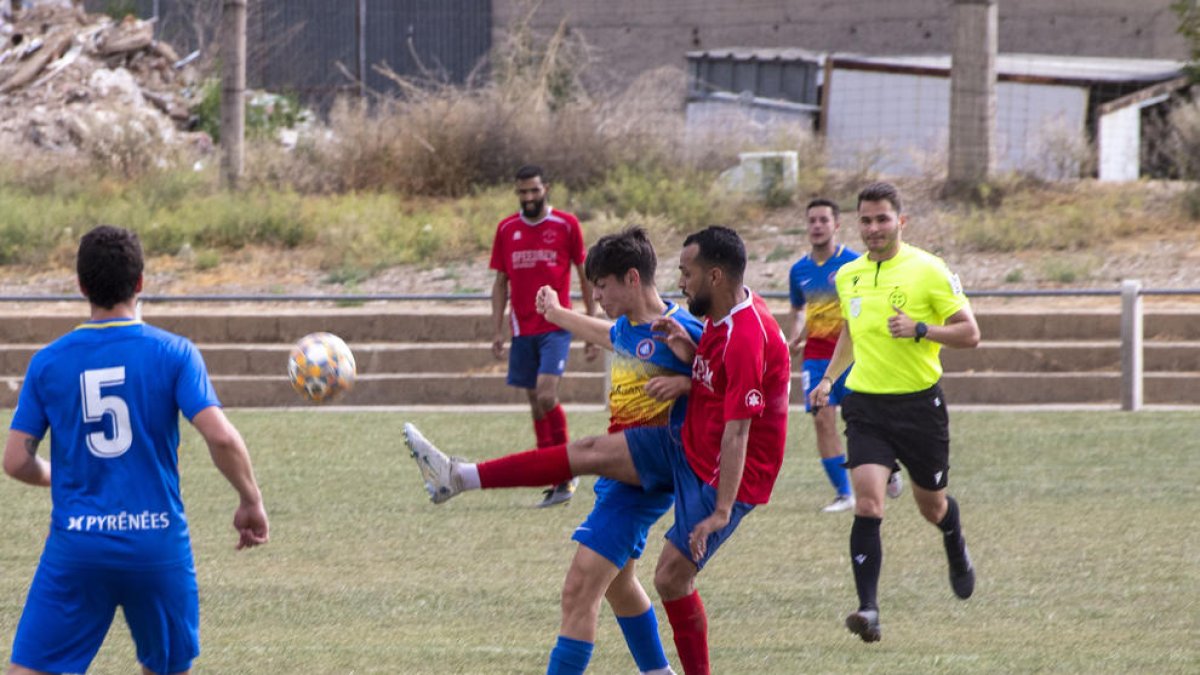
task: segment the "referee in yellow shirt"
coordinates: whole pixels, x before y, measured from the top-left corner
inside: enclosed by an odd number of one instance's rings
[[[915,500],[922,516],[941,530],[948,559],[950,583],[956,596],[966,600],[974,590],[975,574],[962,533],[957,502],[946,493],[949,468],[949,426],[945,400],[938,384],[942,371],[939,355],[941,347],[974,348],[980,340],[979,329],[959,281],[940,258],[900,241],[906,222],[897,188],[887,183],[873,183],[858,194],[859,229],[868,254],[841,267],[835,281],[845,321],[825,376],[809,396],[814,407],[826,404],[832,383],[853,363],[847,386],[853,392],[842,401],[852,485],[856,496],[855,518],[850,537],[850,553],[860,607],[846,618],[846,627],[868,643],[881,639],[877,594],[882,558],[881,527],[886,486],[893,462],[897,460],[908,470]]]

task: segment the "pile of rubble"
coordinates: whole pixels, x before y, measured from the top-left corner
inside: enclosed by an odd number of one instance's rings
[[[0,20],[0,152],[76,151],[89,149],[99,135],[110,134],[114,126],[133,129],[167,145],[196,141],[191,134],[179,133],[190,125],[189,95],[197,86],[188,64],[195,55],[182,59],[170,45],[154,39],[153,23],[129,17],[119,21],[105,15],[89,14],[75,4],[43,4],[15,12],[10,21]]]

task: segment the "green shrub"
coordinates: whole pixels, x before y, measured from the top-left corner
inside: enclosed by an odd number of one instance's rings
[[[730,223],[733,216],[733,208],[729,200],[712,192],[711,185],[716,176],[702,172],[672,174],[663,169],[655,167],[644,169],[623,165],[613,170],[603,183],[577,193],[576,200],[587,211],[606,211],[620,219],[636,218],[640,216],[662,216],[674,227],[683,230],[691,230],[715,223]]]

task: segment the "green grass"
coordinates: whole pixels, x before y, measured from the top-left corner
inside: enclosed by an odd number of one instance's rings
[[[1200,471],[1199,413],[1030,412],[958,412],[953,415],[953,493],[958,497],[979,576],[975,597],[964,603],[951,596],[937,531],[920,519],[908,494],[888,504],[881,597],[884,641],[866,646],[840,626],[856,602],[846,550],[850,516],[816,513],[830,495],[814,451],[811,427],[805,415],[793,414],[790,451],[771,503],[752,514],[698,580],[709,614],[714,673],[1183,673],[1200,671],[1200,540],[1193,536]],[[235,501],[193,432],[185,432],[181,461],[201,587],[203,652],[196,673],[541,673],[557,630],[559,588],[574,547],[568,536],[591,505],[590,489],[565,509],[532,510],[538,494],[526,489],[467,494],[439,508],[429,504],[398,439],[402,422],[413,419],[447,450],[477,459],[528,446],[532,436],[524,414],[232,412],[251,447],[272,520],[272,543],[238,554],[229,522]],[[0,520],[0,648],[7,649],[46,532],[49,494],[4,479],[0,486],[6,516]],[[603,608],[592,673],[628,673],[633,666],[610,613]],[[90,673],[132,673],[135,659],[126,629],[117,623]],[[639,576],[649,588],[665,525],[656,526]],[[600,413],[571,413],[575,434],[603,427]],[[658,609],[669,656],[678,667],[660,604]]]

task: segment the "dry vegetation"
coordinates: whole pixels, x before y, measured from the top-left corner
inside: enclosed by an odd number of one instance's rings
[[[590,239],[635,221],[646,225],[667,251],[683,233],[716,221],[740,227],[751,246],[760,289],[783,289],[787,266],[805,247],[802,206],[812,195],[830,196],[851,209],[857,189],[876,176],[877,158],[864,157],[856,171],[829,172],[819,140],[803,130],[782,130],[770,138],[731,126],[718,138],[688,134],[681,111],[686,75],[674,68],[649,72],[620,91],[589,93],[579,81],[589,65],[587,44],[561,27],[552,36],[533,36],[526,20],[510,31],[487,80],[453,87],[431,78],[416,82],[389,74],[402,91],[400,96],[339,100],[326,119],[305,124],[290,150],[269,137],[250,140],[246,192],[229,194],[217,189],[214,154],[196,154],[196,147],[172,148],[153,134],[139,133],[135,118],[109,126],[85,152],[72,157],[28,155],[0,166],[0,267],[12,292],[40,292],[53,269],[53,286],[70,288],[70,255],[78,233],[100,221],[138,229],[159,269],[170,269],[180,284],[169,292],[188,292],[187,274],[225,279],[214,290],[286,291],[395,290],[480,291],[488,284],[483,263],[497,219],[516,208],[509,181],[514,168],[529,161],[541,163],[554,182],[552,204],[579,213]],[[901,180],[914,225],[906,237],[951,259],[971,287],[1108,283],[1123,276],[1155,273],[1157,285],[1200,286],[1194,236],[1200,216],[1200,192],[1189,182],[1104,185],[1079,180],[1041,181],[1019,176],[999,177],[966,203],[940,200],[944,161],[930,156],[925,175]],[[796,191],[745,198],[718,187],[718,173],[735,165],[738,151],[796,149],[802,162]],[[1200,178],[1200,107],[1188,103],[1171,114],[1164,158],[1184,181]],[[1087,151],[1074,146],[1047,150],[1046,161],[1067,166]],[[290,270],[280,281],[253,267],[265,258]],[[857,240],[850,224],[842,236],[850,244]]]

